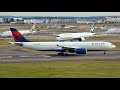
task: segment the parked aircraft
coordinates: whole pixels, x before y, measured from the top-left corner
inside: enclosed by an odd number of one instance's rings
[[[94,36],[110,36],[116,34],[118,34],[119,36],[120,32],[120,28],[108,28],[110,29],[103,28],[104,32],[100,32],[95,34]]]
[[[120,34],[120,28],[111,28],[107,30],[106,29],[105,34]]]
[[[67,33],[57,34],[56,36],[56,40],[60,41],[71,40],[77,40],[82,41],[89,37],[93,36],[95,34],[94,31],[95,22],[91,27],[90,32],[86,32],[78,33]]]
[[[66,27],[62,27],[60,28],[67,29],[75,29],[79,27],[75,26],[64,26]]]
[[[11,42],[9,43],[17,45],[23,47],[24,47],[35,50],[42,51],[55,51],[59,52],[58,55],[68,55],[68,52],[72,53],[81,54],[86,54],[88,50],[89,52],[90,50],[93,51],[95,50],[96,51],[104,51],[104,55],[106,52],[106,50],[109,50],[116,47],[116,46],[109,42],[99,42],[101,41],[97,42],[31,42],[28,40],[17,31],[16,28],[10,28],[11,31],[13,35],[15,42]]]
[[[26,35],[33,34],[37,33],[36,26],[36,24],[34,24],[30,30],[22,30],[18,31],[23,35]],[[12,37],[12,35],[11,31],[4,31],[6,32],[2,32],[0,35],[1,36],[5,38],[6,37]]]
[[[84,24],[95,23],[93,21],[77,21],[78,24]]]
[[[105,32],[100,33],[103,34],[120,34],[120,28],[119,27],[117,28],[106,28],[103,26],[99,27],[95,27],[95,29],[101,29]]]
[[[75,26],[71,26],[59,25],[53,24],[55,25],[51,25],[46,28],[48,29],[49,28],[62,29],[75,29],[79,27]]]
[[[45,20],[40,22],[36,22],[36,23],[41,24],[46,24],[46,20],[47,20],[46,18]]]

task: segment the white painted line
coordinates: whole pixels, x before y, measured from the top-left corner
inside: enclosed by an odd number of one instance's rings
[[[2,56],[4,57],[0,57],[1,58],[12,58],[12,56]]]
[[[24,57],[22,58],[27,57],[37,57],[35,58],[40,57],[52,57],[50,56],[44,55],[41,55],[37,56],[18,56],[20,57]]]
[[[29,56],[18,56],[21,57],[31,57]]]
[[[44,57],[50,57],[52,56],[42,55]]]

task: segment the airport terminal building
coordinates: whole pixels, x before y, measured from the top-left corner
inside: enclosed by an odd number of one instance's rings
[[[84,24],[89,23],[95,23],[93,22],[100,23],[119,23],[120,21],[120,16],[114,17],[116,16],[112,17],[114,16],[110,17],[112,16],[107,17],[103,16],[105,17],[101,16],[87,17],[62,17],[64,16],[60,17],[62,16],[58,17],[50,17],[36,16],[6,16],[4,17],[0,17],[0,23],[4,23],[19,24],[19,23],[22,24],[20,23],[25,24],[30,24],[37,23],[39,24],[46,19],[46,24],[52,24],[50,23],[55,24],[82,24],[80,23]]]
[[[99,18],[90,17],[92,18],[88,17],[83,17],[85,18],[81,17],[36,17],[32,18],[24,18],[24,22],[27,23],[38,23],[38,25],[40,21],[41,22],[45,20],[46,19],[47,19],[46,24],[51,24],[49,23],[58,24],[79,24],[78,21],[82,21],[81,22],[85,23],[87,21],[89,23],[93,23],[99,20]],[[84,21],[85,22],[83,22],[83,21]]]

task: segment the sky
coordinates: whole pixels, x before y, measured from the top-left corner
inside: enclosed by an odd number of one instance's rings
[[[83,17],[86,16],[84,17],[89,16],[120,16],[120,12],[0,12],[0,16],[74,16]]]

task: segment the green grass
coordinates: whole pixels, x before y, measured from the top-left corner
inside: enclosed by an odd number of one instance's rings
[[[45,62],[29,63],[14,63],[4,64],[0,64],[0,78],[94,78],[92,77],[99,78],[120,78],[120,62],[114,61],[109,62],[107,61],[67,61],[67,60],[63,62]]]

